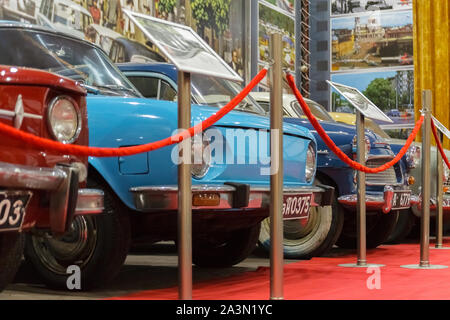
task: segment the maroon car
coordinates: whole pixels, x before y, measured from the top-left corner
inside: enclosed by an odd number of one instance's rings
[[[31,146],[0,135],[0,291],[12,280],[20,262],[23,248],[22,232],[49,232],[54,235],[61,235],[69,229],[75,215],[101,213],[103,209],[103,193],[99,190],[86,188],[87,168],[87,157],[58,154],[47,150],[40,150]],[[0,122],[35,135],[69,144],[88,145],[88,133],[85,89],[73,80],[50,73],[33,69],[19,68],[0,65]]]

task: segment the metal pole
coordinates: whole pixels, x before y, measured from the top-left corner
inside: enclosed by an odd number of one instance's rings
[[[361,171],[357,171],[357,210],[356,214],[357,250],[357,263],[338,264],[343,267],[383,267],[383,264],[367,264],[366,251],[366,187],[365,172]],[[365,117],[359,110],[356,110],[356,128],[357,134],[356,138],[357,152],[357,162],[364,165],[366,162],[365,121],[364,123]]]
[[[435,248],[443,248],[443,166],[442,157],[439,151],[440,150],[436,150],[436,174],[437,178],[436,187],[436,218],[435,216],[436,222],[436,241]],[[437,134],[440,142],[442,143],[443,134],[437,129]]]
[[[429,243],[430,221],[430,169],[430,143],[431,121],[431,90],[424,90],[422,96],[422,100],[424,120],[422,131],[422,202],[421,223],[420,246],[420,267],[429,267]]]
[[[359,170],[357,173],[357,235],[358,239],[357,246],[357,266],[367,266],[366,253],[366,210],[365,203],[366,193],[365,172]],[[362,164],[365,164],[366,160],[365,149],[365,132],[364,115],[357,109],[356,115],[357,137],[357,161]]]
[[[271,168],[270,185],[271,189],[270,214],[270,232],[271,242],[270,263],[271,267],[270,286],[270,295],[271,299],[283,299],[283,270],[284,266],[283,251],[283,219],[282,215],[283,197],[283,155],[282,151],[283,141],[283,124],[282,101],[282,38],[280,33],[271,34],[271,57],[273,61],[273,65],[271,69],[270,88],[270,119],[271,133],[270,137],[271,145]]]
[[[191,176],[191,166],[189,161],[184,161],[184,159],[190,160],[190,156],[186,158],[186,151],[190,155],[190,142],[188,138],[178,145],[181,147],[180,158],[181,162],[178,166],[178,255],[179,277],[179,299],[184,300],[192,300],[192,207]],[[179,70],[178,75],[178,127],[181,129],[188,129],[191,124],[191,107],[190,103],[191,99],[190,74]]]
[[[422,127],[422,200],[421,223],[420,246],[420,261],[419,265],[405,265],[400,267],[415,269],[440,269],[447,268],[447,266],[439,265],[430,265],[429,260],[429,244],[430,222],[430,199],[431,193],[430,189],[431,185],[430,172],[430,144],[431,122],[432,94],[431,90],[422,90],[422,112],[424,116],[424,121]]]

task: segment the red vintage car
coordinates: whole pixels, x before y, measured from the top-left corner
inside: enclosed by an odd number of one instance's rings
[[[22,232],[40,232],[45,231],[58,236],[68,231],[75,215],[96,214],[103,212],[103,191],[86,188],[87,168],[87,157],[80,157],[69,155],[62,155],[46,150],[39,150],[29,145],[15,141],[0,134],[0,291],[11,281],[19,265],[22,256],[23,244]],[[0,66],[0,122],[38,136],[70,144],[88,145],[88,132],[85,89],[73,80],[50,73],[33,69]]]

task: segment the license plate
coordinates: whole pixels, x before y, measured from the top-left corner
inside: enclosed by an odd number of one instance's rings
[[[409,208],[410,206],[411,192],[409,191],[404,192],[406,191],[399,192],[401,191],[395,192],[395,190],[393,195],[392,202],[392,209],[398,209]]]
[[[287,220],[288,219],[307,219],[309,216],[310,207],[312,196],[312,194],[303,194],[299,195],[283,195],[283,219]]]
[[[20,230],[24,219],[26,207],[30,199],[32,194],[31,192],[13,191],[2,191],[0,194],[0,232],[5,231]]]

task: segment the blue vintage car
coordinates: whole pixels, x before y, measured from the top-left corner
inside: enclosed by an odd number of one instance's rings
[[[307,221],[289,220],[284,221],[284,253],[287,258],[306,258],[324,253],[335,243],[342,247],[351,248],[356,247],[356,231],[355,222],[356,194],[355,171],[343,162],[327,148],[307,119],[298,119],[302,114],[299,106],[294,103],[292,95],[284,95],[283,103],[285,116],[290,117],[284,121],[308,128],[314,134],[318,144],[318,172],[315,183],[331,185],[336,188],[336,202],[332,208],[313,209]],[[377,174],[366,174],[367,190],[366,204],[368,212],[367,225],[367,246],[372,249],[386,240],[397,220],[399,211],[410,208],[410,191],[406,184],[406,169],[402,163],[384,172]],[[120,69],[145,97],[163,100],[172,100],[176,96],[177,80],[176,68],[172,64],[158,63],[137,64],[133,63],[117,64]],[[356,133],[354,126],[335,123],[323,108],[308,100],[318,118],[328,120],[320,122],[331,137],[349,157],[353,157],[355,152],[354,140]],[[233,85],[226,81],[215,81],[207,77],[194,76],[192,78],[192,100],[198,103],[207,102],[211,104],[215,101],[202,101],[202,97],[212,97],[209,99],[219,99],[225,92],[225,87]],[[393,158],[393,154],[389,146],[382,138],[367,129],[366,139],[369,150],[367,166],[376,167]],[[270,250],[269,223],[266,219],[262,224],[259,242],[265,249]],[[251,94],[263,109],[265,114],[269,109],[269,92],[256,92]],[[254,101],[252,105],[247,105],[247,110],[254,113]]]
[[[402,160],[388,170],[375,174],[366,174],[367,241],[367,248],[375,247],[388,239],[399,219],[407,216],[412,203],[417,203],[417,197],[411,194],[409,177],[419,157],[414,147],[411,147]],[[283,105],[287,122],[296,123],[309,128],[314,134],[318,143],[318,169],[317,178],[327,184],[335,186],[336,204],[333,208],[343,212],[344,220],[343,228],[336,244],[342,247],[351,248],[356,246],[355,208],[356,204],[356,172],[331,152],[304,115],[299,104],[294,95],[285,94],[283,98]],[[356,133],[355,126],[337,123],[321,105],[309,99],[305,99],[311,110],[336,145],[351,158],[355,158],[356,149],[355,145]],[[366,167],[377,167],[387,162],[393,158],[394,154],[385,138],[379,135],[372,130],[366,130],[366,146],[367,154]],[[267,93],[253,93],[253,97],[268,111],[269,105],[269,98]],[[398,152],[398,146],[394,145],[394,151]]]
[[[132,241],[156,242],[162,240],[177,240],[177,173],[178,147],[170,146],[150,152],[127,157],[89,158],[88,184],[105,191],[105,211],[103,215],[77,218],[72,225],[72,231],[60,238],[55,238],[46,230],[37,230],[27,239],[25,256],[48,286],[66,288],[66,267],[75,264],[81,266],[82,290],[100,285],[113,278],[122,266]],[[193,262],[200,266],[231,266],[245,259],[257,245],[261,221],[268,217],[270,196],[269,177],[269,118],[257,114],[262,110],[247,97],[235,111],[231,112],[193,140],[191,145],[194,162],[192,166],[193,246]],[[87,99],[90,145],[101,147],[121,147],[138,145],[168,137],[177,129],[177,104],[173,102],[144,99],[127,79],[111,62],[102,50],[89,42],[39,27],[16,24],[0,24],[0,64],[44,69],[82,82],[89,93]],[[316,141],[309,131],[296,125],[284,124],[283,150],[285,216],[308,221],[310,207],[330,205],[333,188],[313,185],[316,166]],[[203,105],[192,105],[192,122],[196,123],[215,113],[218,106],[230,101],[226,95],[222,100],[211,100]],[[171,93],[161,82],[157,92],[158,96]]]

